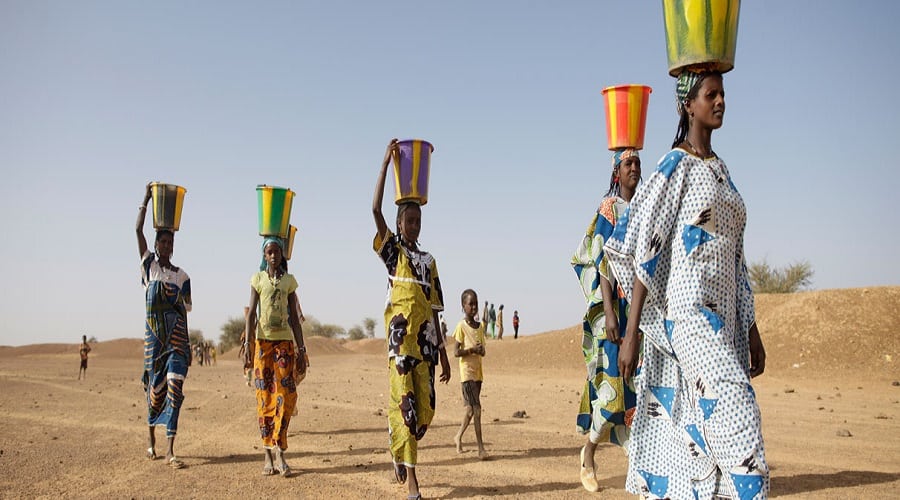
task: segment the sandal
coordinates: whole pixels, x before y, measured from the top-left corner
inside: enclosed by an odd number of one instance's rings
[[[581,482],[585,490],[592,492],[598,492],[601,490],[597,480],[595,470],[584,466],[585,447],[582,447],[580,454],[581,461],[580,476]]]
[[[171,468],[176,469],[181,469],[186,467],[186,465],[181,461],[175,457],[173,456],[174,457],[170,458],[168,464]]]
[[[292,473],[292,471],[290,467],[286,462],[282,468],[276,468],[275,470],[283,477],[289,477]]]
[[[406,466],[402,464],[393,463],[395,478],[399,484],[405,484],[407,479],[407,473]]]
[[[153,447],[151,447],[147,449],[146,453],[146,457],[150,460],[155,460],[158,458]]]

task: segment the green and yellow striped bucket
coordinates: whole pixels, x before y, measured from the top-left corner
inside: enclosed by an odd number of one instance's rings
[[[669,71],[671,76],[677,76],[685,66],[700,66],[706,69],[723,73],[733,69],[734,64],[740,5],[740,0],[663,0],[664,17]]]
[[[259,224],[259,236],[276,236],[283,239],[287,239],[294,192],[287,188],[265,185],[257,185]]]
[[[153,225],[156,230],[164,230],[178,231],[180,227],[184,196],[186,192],[186,188],[177,185],[154,182],[151,185],[151,194],[153,202]]]

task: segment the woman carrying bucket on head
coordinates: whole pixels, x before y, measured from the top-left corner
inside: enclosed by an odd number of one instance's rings
[[[584,489],[594,492],[599,491],[594,456],[598,443],[610,442],[627,448],[630,433],[629,426],[634,411],[635,397],[633,387],[624,381],[618,369],[619,344],[625,331],[628,304],[618,287],[615,279],[608,271],[606,255],[603,250],[604,243],[611,237],[619,217],[624,214],[641,178],[641,164],[638,151],[643,147],[644,128],[650,88],[642,85],[622,85],[603,89],[606,106],[608,140],[609,148],[614,151],[608,189],[571,260],[584,292],[587,308],[583,318],[582,350],[587,371],[577,422],[578,432],[589,435],[580,455],[580,478]]]
[[[269,209],[274,205],[268,197],[271,190],[284,189],[261,186],[260,201],[261,208],[262,258],[258,272],[252,276],[250,301],[245,332],[255,332],[255,347],[251,349],[246,339],[243,348],[245,365],[253,363],[253,383],[256,390],[258,425],[265,453],[262,475],[270,476],[277,472],[284,476],[291,475],[291,470],[283,454],[288,449],[288,429],[298,398],[296,383],[305,376],[307,365],[306,349],[298,315],[297,281],[288,271],[285,255],[286,244],[282,236],[286,236],[290,207],[285,208],[284,227],[277,230],[268,230],[263,222],[268,220]],[[289,205],[293,193],[286,189],[289,194],[282,202]]]
[[[155,426],[165,426],[167,441],[166,461],[169,466],[179,469],[186,465],[174,455],[174,444],[183,398],[183,385],[192,359],[188,334],[187,313],[192,309],[190,280],[186,272],[170,262],[174,247],[174,233],[179,229],[183,197],[187,190],[178,186],[149,182],[137,219],[136,231],[141,262],[141,280],[144,288],[146,309],[144,344],[144,369],[142,378],[148,411],[149,443],[146,456],[152,460],[157,458],[155,447]],[[154,252],[149,251],[143,232],[147,206],[152,196],[156,234]]]
[[[388,413],[391,455],[396,479],[400,483],[408,482],[409,499],[421,498],[416,472],[417,458],[417,442],[425,436],[435,412],[434,371],[439,361],[441,367],[440,381],[446,383],[450,380],[450,368],[444,345],[444,336],[440,333],[438,313],[443,310],[443,296],[435,260],[429,253],[421,250],[418,245],[421,222],[421,206],[427,202],[428,163],[432,146],[424,141],[398,141],[394,139],[388,144],[375,189],[372,210],[376,226],[373,248],[387,268],[389,293],[384,315],[389,361],[390,398]],[[398,208],[395,234],[389,229],[382,213],[382,205],[387,168],[394,158]]]
[[[678,75],[676,90],[679,125],[671,150],[632,200],[628,216],[621,219],[605,248],[611,267],[631,304],[618,367],[627,380],[638,366],[637,317],[644,335],[643,362],[636,386],[637,400],[629,450],[628,491],[649,498],[736,498],[754,500],[767,498],[769,482],[761,429],[760,412],[750,380],[765,369],[765,352],[754,317],[754,304],[744,257],[745,206],[722,159],[712,150],[712,133],[723,125],[725,104],[722,74],[733,66],[733,36],[724,47],[714,42],[723,32],[736,33],[738,1],[665,0],[666,30],[700,27],[696,32],[667,37],[672,43],[710,36],[709,43],[691,45],[712,47],[709,54],[673,64],[672,54],[685,53],[670,46],[670,72]],[[723,60],[714,53],[727,53],[730,45],[731,57]]]

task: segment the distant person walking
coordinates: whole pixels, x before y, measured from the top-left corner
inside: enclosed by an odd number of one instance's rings
[[[518,335],[519,325],[519,318],[517,310],[515,310],[512,322],[514,330],[514,339],[517,339]]]
[[[496,322],[496,312],[494,308],[494,303],[490,303],[488,311],[488,319],[487,326],[488,332],[491,338],[497,339],[495,326]]]
[[[183,386],[192,359],[188,333],[187,313],[191,310],[191,283],[186,271],[170,263],[174,247],[174,232],[166,229],[157,230],[156,234],[154,252],[149,252],[143,231],[147,205],[151,198],[151,187],[148,183],[143,203],[139,208],[136,228],[141,264],[141,278],[145,293],[146,314],[144,342],[144,368],[142,380],[144,388],[148,413],[149,437],[148,458],[155,459],[155,426],[165,426],[168,444],[166,454],[167,464],[176,469],[184,468],[184,464],[174,455],[174,444],[180,411],[184,399]]]
[[[453,336],[456,341],[455,355],[459,360],[459,366],[463,399],[466,411],[459,429],[454,438],[457,453],[463,453],[462,437],[470,422],[474,419],[474,425],[479,458],[483,460],[487,457],[482,438],[480,395],[483,381],[482,363],[481,359],[485,354],[484,324],[478,322],[477,316],[478,310],[478,302],[477,293],[468,288],[462,293],[461,302],[465,318],[459,322],[454,331]]]
[[[83,335],[82,343],[79,350],[80,358],[80,367],[79,371],[78,380],[82,380],[82,375],[86,380],[86,372],[88,364],[88,354],[91,350],[91,348],[87,342],[86,335]]]
[[[498,309],[496,321],[497,334],[497,338],[502,341],[504,331],[503,316],[503,311],[505,305],[501,304]]]

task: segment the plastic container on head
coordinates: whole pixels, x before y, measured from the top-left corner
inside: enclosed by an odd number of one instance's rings
[[[259,224],[259,236],[276,236],[286,240],[288,233],[294,192],[287,188],[265,185],[257,185]]]
[[[649,96],[652,91],[650,86],[635,84],[625,84],[607,87],[602,90],[606,113],[606,124],[608,149],[613,150],[625,148],[643,149]]]
[[[295,239],[295,235],[298,229],[295,225],[289,225],[289,234],[287,240],[285,241],[286,249],[285,247],[284,258],[286,260],[290,260],[291,258]]]
[[[184,197],[186,192],[185,188],[177,185],[153,182],[150,186],[153,203],[153,225],[156,230],[163,230],[178,231],[180,227]]]
[[[417,139],[398,141],[399,154],[393,156],[395,185],[395,203],[399,205],[406,202],[413,202],[424,206],[428,200],[428,187],[430,168],[430,158],[434,148],[430,142]]]
[[[691,66],[700,69],[724,73],[733,69],[734,65],[740,5],[740,0],[663,0],[664,17],[669,71],[670,75],[677,77],[685,67]]]

